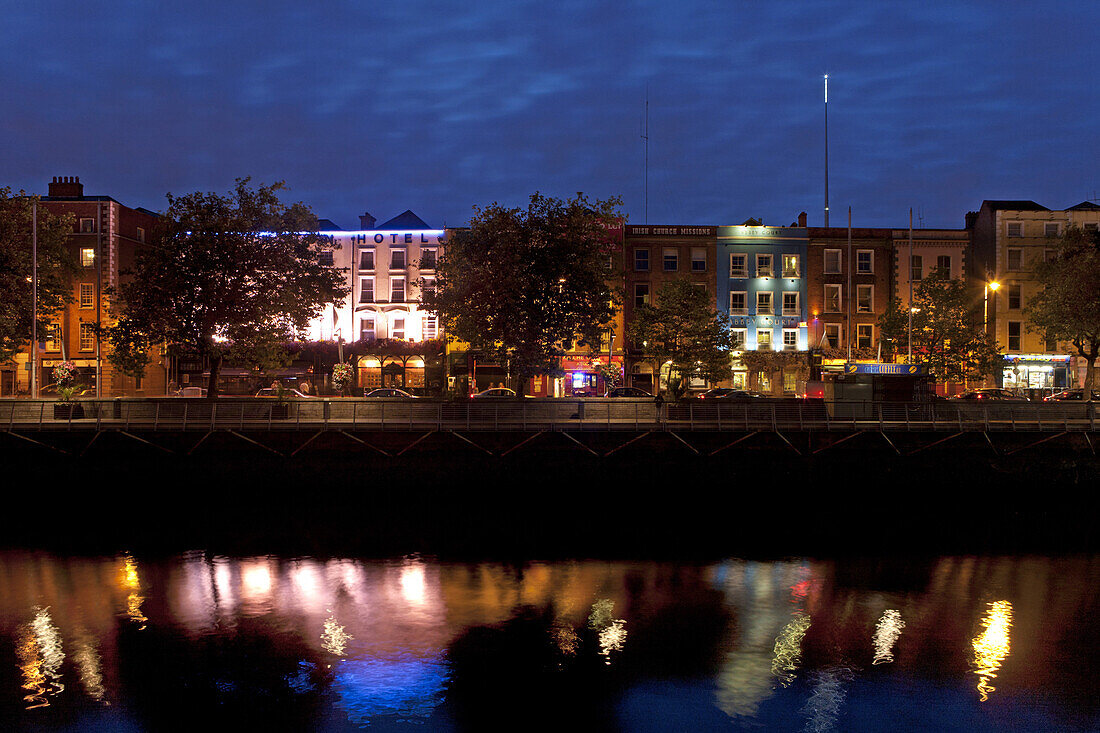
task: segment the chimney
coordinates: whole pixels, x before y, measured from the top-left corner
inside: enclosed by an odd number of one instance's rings
[[[78,198],[83,197],[83,184],[80,183],[79,177],[54,177],[48,188],[48,195],[51,197],[74,197]]]
[[[376,219],[366,211],[364,214],[359,216],[361,230],[369,230],[373,229],[376,223]]]
[[[798,215],[798,226],[804,228],[807,226],[807,213],[804,211]]]

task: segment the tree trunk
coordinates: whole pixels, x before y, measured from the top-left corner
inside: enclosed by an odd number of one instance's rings
[[[1095,363],[1100,353],[1100,345],[1094,344],[1090,350],[1090,353],[1087,357],[1085,380],[1082,398],[1087,401],[1091,401],[1095,382],[1095,372],[1096,368]]]
[[[218,356],[210,356],[210,375],[207,387],[207,398],[212,400],[218,398],[218,383],[220,372],[222,357]]]

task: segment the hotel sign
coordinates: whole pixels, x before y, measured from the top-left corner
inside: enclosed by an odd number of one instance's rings
[[[626,230],[626,236],[630,237],[653,236],[696,237],[717,237],[717,226],[682,226],[660,225],[627,225]]]

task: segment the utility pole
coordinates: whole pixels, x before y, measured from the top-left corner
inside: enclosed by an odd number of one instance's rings
[[[851,316],[852,294],[852,273],[854,266],[852,258],[852,230],[851,223],[852,219],[851,210],[851,205],[848,208],[848,236],[847,259],[848,282],[847,287],[847,323],[846,327],[847,355],[847,362],[851,363]]]
[[[829,196],[828,149],[828,128],[827,124],[828,84],[828,74],[824,74],[824,120],[825,142],[825,193],[824,216],[824,224],[825,228],[829,228]]]
[[[641,136],[644,141],[644,223],[648,225],[648,146],[649,142],[648,129],[648,108],[649,104],[648,93],[648,85],[646,86],[645,111],[644,134]]]
[[[907,335],[908,353],[907,364],[912,364],[912,343],[911,345],[912,331],[913,301],[913,283],[912,279],[913,269],[913,211],[911,206],[909,212],[909,230],[908,234],[909,256],[908,287],[908,328]]]
[[[39,398],[37,377],[38,365],[37,307],[37,199],[32,204],[32,331],[30,377],[30,393],[32,398]]]

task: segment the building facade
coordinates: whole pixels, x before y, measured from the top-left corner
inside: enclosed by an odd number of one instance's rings
[[[969,246],[969,232],[965,229],[912,229],[912,249],[910,250],[910,230],[896,229],[892,233],[894,248],[893,297],[897,298],[908,308],[910,303],[910,285],[914,291],[925,277],[938,269],[952,279],[961,280],[968,278],[967,261]]]
[[[1005,388],[1023,390],[1052,390],[1082,384],[1085,363],[1063,344],[1047,340],[1043,334],[1029,331],[1023,309],[1040,288],[1033,276],[1034,265],[1050,255],[1055,246],[1055,239],[1072,226],[1095,231],[1100,225],[1100,206],[1088,201],[1063,210],[1052,210],[1029,200],[985,200],[978,212],[967,215],[975,266],[973,275],[988,297],[988,327],[1004,351],[1005,363],[997,381]]]
[[[688,225],[626,225],[624,233],[624,319],[628,327],[638,306],[649,303],[665,282],[676,279],[685,279],[706,290],[711,302],[717,301],[716,255],[717,227]],[[625,385],[639,387],[655,394],[661,388],[659,375],[653,375],[653,364],[645,358],[644,344],[627,344]]]
[[[50,317],[45,335],[40,332],[37,365],[37,384],[45,397],[51,394],[52,368],[64,360],[72,361],[78,369],[78,382],[99,397],[165,395],[168,383],[170,366],[159,350],[154,349],[143,377],[137,378],[123,375],[108,361],[109,345],[97,338],[97,327],[109,324],[108,288],[118,286],[142,249],[150,246],[159,215],[145,209],[127,207],[107,195],[87,196],[78,177],[54,177],[48,188],[48,195],[40,198],[39,206],[56,216],[72,215],[73,226],[68,245],[80,268],[72,283],[71,303]],[[15,369],[3,380],[4,395],[30,394],[30,348],[16,358]]]
[[[849,245],[849,229],[838,228],[809,228],[807,232],[808,281],[807,285],[809,314],[808,331],[810,349],[821,351],[823,368],[837,368],[851,357],[851,361],[876,361],[879,337],[877,321],[885,312],[893,295],[893,277],[895,257],[892,229],[853,228]]]
[[[738,357],[741,351],[776,351],[807,352],[809,345],[807,306],[807,227],[779,227],[740,225],[717,227],[717,309],[729,318],[734,344],[731,382],[734,387],[745,389],[751,387],[770,393],[781,388],[784,392],[801,392],[796,370],[785,370],[782,377],[770,374],[756,375],[757,383],[751,383],[752,376]],[[782,385],[771,383],[776,378],[784,380]]]

